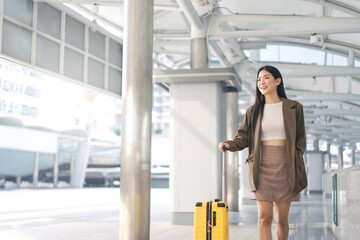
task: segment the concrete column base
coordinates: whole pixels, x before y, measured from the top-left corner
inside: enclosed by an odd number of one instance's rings
[[[171,224],[178,225],[193,225],[194,223],[194,213],[192,212],[171,212]],[[195,205],[194,206],[195,208]]]
[[[324,166],[324,152],[316,151],[308,151],[307,154],[308,174],[307,172],[308,178],[308,185],[307,190],[308,188],[309,193],[321,193],[323,189],[322,188],[322,175],[325,171]]]
[[[171,203],[170,210],[173,216],[172,219],[173,224],[189,224],[193,222],[193,213],[196,202],[201,201],[209,201],[221,198],[221,153],[218,147],[219,142],[225,140],[226,121],[225,102],[226,98],[222,83],[217,82],[209,83],[180,83],[172,84],[170,93],[171,117],[171,130],[170,134],[171,142],[170,188],[171,196]]]

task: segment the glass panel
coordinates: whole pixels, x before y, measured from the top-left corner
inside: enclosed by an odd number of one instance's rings
[[[84,24],[74,19],[67,15],[66,18],[65,37],[65,41],[73,46],[78,48],[82,50],[84,50]]]
[[[326,62],[327,60],[327,65],[334,66],[347,66],[347,59],[348,58],[344,57],[330,53],[327,53],[327,57]]]
[[[104,64],[98,61],[91,58],[89,58],[88,63],[88,84],[104,89]]]
[[[105,57],[105,36],[97,32],[91,31],[90,29],[89,34],[89,53],[93,55],[102,59],[106,58]]]
[[[280,51],[279,53],[280,57],[280,61],[283,62],[302,63],[311,64],[315,63],[319,65],[324,65],[325,55],[325,53],[321,51],[299,47],[287,46],[280,46]]]
[[[60,39],[60,34],[61,16],[61,12],[45,3],[38,2],[38,7],[37,26],[38,30],[48,34],[53,37]]]
[[[279,55],[278,46],[276,45],[267,45],[266,49],[260,49],[260,61],[279,61]]]
[[[58,44],[39,35],[37,35],[36,50],[36,65],[55,72],[59,72],[59,54],[60,48],[59,44]]]
[[[65,48],[64,65],[64,75],[77,80],[83,81],[83,68],[84,58],[83,54],[79,53],[68,48]]]
[[[360,61],[355,60],[355,67],[360,67]]]
[[[348,66],[348,59],[345,57],[334,54],[333,57],[333,65],[336,66]]]
[[[4,15],[11,17],[29,26],[32,26],[32,22],[33,4],[32,0],[4,0]]]
[[[2,53],[26,62],[30,63],[31,59],[31,31],[27,30],[5,20],[3,22],[2,46]]]
[[[111,39],[109,39],[109,62],[113,64],[122,68],[122,45],[116,42]]]
[[[352,157],[351,159],[352,150],[348,148],[346,149],[344,149],[343,156],[343,168],[348,168],[352,166]]]
[[[121,71],[115,69],[111,67],[109,67],[109,72],[108,87],[108,91],[109,91],[121,96],[122,75]]]

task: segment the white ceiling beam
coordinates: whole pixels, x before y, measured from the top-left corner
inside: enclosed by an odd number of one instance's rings
[[[241,80],[238,75],[234,68],[207,68],[205,69],[189,69],[167,70],[161,70],[153,71],[153,80],[155,83],[164,82],[171,84],[174,83],[180,83],[213,82],[217,82],[222,81],[227,83],[227,85],[234,87],[239,91],[241,91]]]
[[[247,57],[244,53],[243,50],[238,41],[237,38],[229,38],[231,39],[227,39],[227,41],[226,45],[230,45],[230,46],[234,53],[238,55],[238,61],[240,61],[246,59],[247,59]],[[214,0],[215,4],[213,6],[215,10],[215,13],[214,11],[210,21],[211,22],[213,21],[213,17],[216,16],[218,16],[214,14],[223,15],[221,8],[220,8],[218,3],[217,0]],[[223,27],[227,31],[232,31],[232,29],[230,25],[226,22],[224,22]],[[231,56],[227,59],[233,61],[230,63],[234,64],[235,63]],[[226,41],[223,39],[221,39],[222,42]],[[208,29],[210,29],[210,26],[208,26]]]
[[[185,51],[177,50],[179,51],[173,50],[169,50],[163,49],[156,47],[154,47],[153,52],[154,53],[167,55],[178,56],[189,56],[190,52],[191,51]]]
[[[117,5],[121,4],[122,6],[124,3],[124,1],[122,0],[35,0],[38,2],[51,2],[66,3],[83,4],[94,4]]]
[[[181,69],[184,65],[188,64],[190,67],[190,61],[188,56],[185,57],[177,60],[174,60],[174,65],[172,69]]]
[[[209,45],[208,46],[212,52],[217,58],[224,68],[225,67],[232,67],[231,63],[229,62],[216,42],[212,40],[210,40],[208,41]]]
[[[246,42],[238,42],[242,50],[246,50],[261,49],[265,49],[267,45],[267,42],[265,41],[248,41]]]
[[[322,42],[311,44],[310,43],[309,37],[303,37],[295,36],[291,37],[287,36],[282,36],[276,37],[278,36],[266,37],[265,41],[268,44],[283,44],[304,47],[321,51],[331,52],[332,53],[338,54],[343,56],[347,56],[349,50],[354,50],[355,54],[360,55],[360,49],[358,45],[354,45],[349,43],[338,41],[333,40],[328,38]],[[263,42],[265,38],[257,38],[259,39],[255,42],[259,41]],[[267,38],[268,40],[267,42],[266,40]]]
[[[281,16],[267,15],[215,15],[209,27],[209,37],[213,39],[227,38],[230,37],[249,37],[270,36],[293,35],[319,33],[323,33],[327,34],[332,33],[349,33],[360,32],[360,18],[346,18],[324,17],[296,16],[291,16],[285,15]],[[229,31],[223,30],[221,26],[224,22],[243,30]]]
[[[122,6],[124,5],[124,1],[122,0],[34,0],[38,2],[57,3],[63,3],[82,4],[90,4],[105,5],[118,6]],[[174,11],[181,11],[180,7],[176,4],[154,4],[154,10]]]
[[[304,0],[306,1],[319,4],[323,6],[335,9],[349,14],[355,16],[360,16],[360,9],[357,8],[352,5],[346,4],[346,3],[334,0]]]
[[[156,45],[161,46],[185,46],[190,48],[190,43],[188,39],[180,40],[168,40],[158,39],[154,39],[153,43]]]
[[[78,13],[84,13],[89,16],[90,16],[95,20],[98,22],[102,22],[107,25],[115,29],[121,33],[122,35],[123,33],[123,28],[116,24],[101,16],[95,13],[81,5],[75,4],[71,4],[73,5],[66,5],[67,7],[71,7],[70,8]],[[57,6],[59,6],[58,4]]]
[[[309,92],[297,91],[287,90],[286,92],[287,96],[291,99],[297,100],[301,102],[306,101],[353,101],[360,102],[360,95],[358,94],[338,93],[333,93],[313,92]]]
[[[182,10],[184,14],[188,20],[191,24],[191,26],[200,29],[203,27],[203,24],[201,20],[193,6],[190,0],[177,0],[177,2]]]
[[[347,131],[344,129],[335,129],[323,130],[315,128],[312,128],[307,130],[307,133],[312,134],[316,134],[321,133],[319,134],[324,134],[328,135],[335,134],[339,136],[345,137],[345,140],[347,136],[348,137],[355,136],[360,137],[360,131]]]
[[[166,69],[170,70],[172,68],[168,66],[161,62],[156,59],[153,59],[153,60],[156,64],[165,68]]]
[[[309,128],[309,126],[311,126],[311,129],[322,131],[325,133],[349,133],[360,134],[360,129],[358,128],[342,128],[330,127],[326,127],[318,125],[317,126],[315,125],[306,125],[307,128]]]
[[[280,71],[284,78],[292,78],[315,77],[338,76],[360,76],[360,67],[336,66],[327,66],[308,64],[293,64],[272,62],[268,63],[255,63],[245,62],[243,63],[237,63],[236,67],[242,79],[255,79],[258,69],[267,64],[276,66]]]
[[[352,121],[342,120],[338,120],[336,121],[326,122],[322,122],[320,121],[312,123],[306,122],[305,125],[309,127],[318,127],[316,126],[325,127],[347,127],[345,128],[352,127],[360,127],[360,122]]]
[[[172,11],[181,11],[181,8],[177,5],[176,4],[172,5],[166,5],[154,4],[154,9],[157,10]]]
[[[224,67],[230,67],[232,66],[216,43],[215,41],[209,40],[209,46],[212,51],[218,59],[219,61],[223,66]],[[250,96],[255,97],[255,91],[246,81],[242,81],[241,83],[245,90]]]
[[[169,32],[165,32],[157,33],[155,30],[153,34],[154,39],[171,40],[190,40],[191,38],[190,33],[186,32],[180,33]]]
[[[338,136],[346,137],[346,136],[350,137],[352,136],[356,136],[360,137],[360,131],[342,131],[346,129],[341,129],[336,128],[330,129],[324,130],[326,129],[310,128],[312,129],[306,128],[306,132],[309,134],[319,134],[330,135],[335,134]]]
[[[223,67],[229,67],[233,66],[231,64],[224,55],[223,53],[215,41],[211,40],[209,40],[209,46],[212,51],[216,56],[219,60]],[[255,90],[251,87],[252,86],[245,81],[242,81],[241,83],[245,90],[250,96],[255,97]],[[236,68],[235,71],[237,71]]]
[[[304,109],[304,115],[315,116],[329,116],[333,115],[342,116],[360,116],[360,111],[351,110],[341,109]],[[360,102],[360,97],[359,100]]]
[[[350,145],[355,145],[358,141],[359,143],[359,134],[355,135],[351,135],[334,133],[323,133],[320,131],[309,132],[306,128],[307,140],[313,139],[317,139],[329,142],[333,145],[340,145],[344,146],[349,144]],[[312,138],[308,136],[313,136],[313,138]]]

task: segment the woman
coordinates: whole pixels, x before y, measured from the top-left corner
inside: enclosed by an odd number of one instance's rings
[[[303,109],[302,105],[295,101],[287,99],[281,74],[277,68],[267,65],[259,69],[257,76],[257,83],[255,104],[248,109],[234,139],[225,141],[219,144],[220,151],[228,150],[234,152],[249,147],[249,155],[246,161],[249,165],[249,178],[250,188],[252,192],[252,199],[257,200],[258,212],[258,228],[260,240],[272,239],[271,230],[271,226],[273,218],[273,203],[275,207],[274,215],[276,224],[276,235],[278,240],[287,239],[289,231],[288,216],[291,202],[299,201],[299,192],[307,186],[307,180],[303,158],[306,146],[306,137],[305,133]]]

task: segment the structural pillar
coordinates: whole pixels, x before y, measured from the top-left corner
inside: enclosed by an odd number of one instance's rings
[[[319,139],[314,139],[314,144],[313,142],[314,147],[314,151],[319,151]]]
[[[306,154],[307,166],[308,164],[308,170],[309,170],[307,174],[308,178],[308,185],[307,190],[308,188],[309,193],[321,193],[323,189],[322,188],[322,175],[324,171],[324,152],[318,151],[307,151]]]
[[[356,165],[356,159],[355,154],[356,146],[353,146],[351,149],[351,165],[354,166]]]
[[[170,179],[171,204],[170,206],[172,224],[193,224],[194,215],[194,208],[197,201],[207,201],[221,198],[221,153],[218,148],[218,143],[226,139],[226,93],[222,82],[187,82],[185,83],[172,83],[170,93],[171,118],[170,122],[171,152]],[[195,20],[189,20],[192,24],[191,31],[191,68],[204,69],[208,68],[208,60],[206,38],[206,34],[207,26],[206,21],[201,21],[195,26]],[[195,16],[187,13],[194,12],[190,1],[177,1],[185,10],[186,16]]]
[[[0,177],[0,188],[5,188],[5,179],[6,181],[5,177]]]
[[[238,207],[239,195],[239,175],[238,170],[239,166],[238,161],[238,152],[228,152],[227,163],[227,199],[229,206],[229,211],[238,211],[239,205]],[[227,134],[226,139],[232,139],[235,135],[238,128],[238,92],[228,92],[226,95],[227,103],[226,101],[227,117]]]
[[[150,239],[150,197],[151,153],[151,130],[153,82],[152,83],[153,21],[153,0],[125,0],[124,5],[124,40],[122,97],[123,101],[122,124],[121,168],[121,182],[120,187],[121,205],[120,212],[121,216],[120,223],[120,239],[125,240],[143,240]]]
[[[89,157],[90,149],[90,145],[92,137],[93,119],[94,105],[94,101],[96,98],[96,93],[90,90],[83,91],[82,100],[81,104],[83,113],[87,115],[86,124],[86,135],[85,139],[79,142],[78,143],[76,154],[74,162],[71,175],[70,186],[76,188],[82,188],[85,182],[86,177],[86,173]]]
[[[56,188],[58,185],[58,177],[59,173],[58,158],[58,154],[55,154],[54,157],[53,175],[53,186]]]
[[[21,176],[17,176],[16,179],[16,183],[17,187],[21,187]]]
[[[172,224],[193,224],[193,217],[194,207],[197,201],[208,201],[221,198],[221,153],[218,148],[218,143],[226,139],[226,104],[225,106],[226,96],[221,83],[216,83],[176,83],[171,85],[170,97],[171,115],[170,119],[171,159],[170,164],[171,220]]]
[[[192,38],[191,41],[191,67],[192,69],[196,69],[207,68],[208,66],[208,59],[207,41],[205,37],[201,37],[203,38]]]
[[[350,67],[354,67],[355,63],[354,52],[353,50],[349,50],[348,55],[348,66]],[[347,77],[348,81],[348,91],[346,92],[351,93],[352,91],[352,76],[349,76]]]
[[[341,146],[338,146],[338,168],[339,170],[343,169],[343,152],[344,150],[343,146],[339,145]]]
[[[71,156],[70,167],[70,174],[69,179],[71,184],[71,180],[73,177],[74,169],[75,161],[75,157],[73,156]]]
[[[74,159],[73,171],[71,175],[70,186],[74,188],[81,188],[83,187],[86,175],[86,170],[88,162],[90,147],[90,139],[86,140],[78,143],[75,160]]]
[[[326,153],[327,157],[326,155],[327,169],[326,167],[327,172],[331,172],[332,171],[331,166],[331,155],[330,150],[331,144],[329,143],[327,143],[327,149]]]
[[[35,154],[34,164],[33,175],[33,186],[34,188],[38,188],[38,184],[39,170],[39,154],[37,151]]]
[[[191,29],[191,68],[194,69],[203,69],[208,68],[208,49],[206,36],[207,28],[207,21],[205,18],[202,22],[202,23],[201,27],[196,26],[192,26]]]

